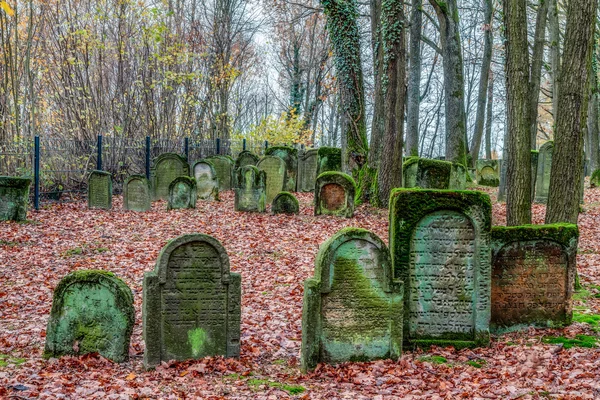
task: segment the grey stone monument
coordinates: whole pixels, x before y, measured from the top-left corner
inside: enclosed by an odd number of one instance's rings
[[[169,193],[169,186],[174,179],[181,176],[189,176],[189,166],[186,158],[174,153],[164,153],[155,158],[151,170],[151,185],[155,200],[167,200]]]
[[[88,208],[93,209],[101,209],[110,210],[112,207],[112,181],[110,173],[103,171],[96,171],[91,172],[88,179]]]
[[[235,190],[235,194],[234,207],[235,211],[260,212],[266,212],[266,173],[260,170],[256,167],[252,165],[247,165],[236,171],[237,177],[237,186]]]
[[[277,194],[283,190],[286,171],[285,162],[280,157],[270,156],[264,156],[257,165],[257,169],[264,171],[266,174],[266,202],[270,204]]]
[[[195,163],[192,169],[194,177],[196,181],[198,198],[202,200],[206,200],[219,201],[219,188],[218,177],[212,163],[206,160],[202,160]]]
[[[123,195],[123,207],[125,210],[129,210],[141,212],[147,211],[151,209],[151,193],[149,181],[147,180],[145,176],[139,175],[133,175],[128,177],[123,187],[124,190]]]

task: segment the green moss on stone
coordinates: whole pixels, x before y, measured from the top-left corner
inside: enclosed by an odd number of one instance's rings
[[[573,240],[577,240],[579,236],[578,226],[574,224],[564,223],[555,223],[557,224],[540,225],[502,226],[494,226],[491,231],[492,240],[500,240],[505,243],[521,241],[544,240],[552,240],[566,247],[573,246]]]
[[[590,179],[590,187],[594,188],[596,187],[600,187],[600,169],[598,169],[594,171],[593,172]]]
[[[273,201],[271,211],[275,214],[299,214],[299,203],[296,197],[292,193],[286,192],[280,192]]]
[[[318,160],[317,175],[321,175],[319,174],[330,171],[342,171],[342,162],[341,149],[332,147],[320,147],[318,150]]]
[[[341,172],[329,171],[321,174],[317,177],[315,189],[315,215],[328,215],[343,216],[350,219],[354,213],[354,204],[357,190],[355,180],[349,175]],[[343,203],[336,210],[328,206],[328,202],[323,196],[322,189],[328,185],[337,185],[343,189],[345,198]]]
[[[27,209],[27,205],[29,198],[29,189],[32,179],[27,177],[16,177],[0,176],[0,221],[6,221],[10,220],[20,222],[26,220]]]

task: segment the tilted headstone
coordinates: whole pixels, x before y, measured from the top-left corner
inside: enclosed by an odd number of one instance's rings
[[[409,188],[438,189],[444,189],[463,190],[466,185],[466,177],[467,171],[464,166],[445,161],[420,158],[416,157],[410,157],[403,163],[404,187]]]
[[[195,163],[192,169],[194,177],[196,181],[198,199],[207,200],[219,201],[219,187],[217,174],[213,166],[211,161],[202,160]]]
[[[196,180],[190,177],[182,176],[172,181],[169,188],[169,195],[167,207],[168,210],[174,209],[195,208],[197,197]]]
[[[258,156],[250,152],[250,151],[245,150],[241,152],[240,153],[235,162],[235,169],[236,171],[240,169],[245,166],[250,165],[256,166],[259,160]]]
[[[574,287],[578,238],[578,227],[573,224],[558,224],[554,225],[530,225],[507,227],[501,226],[493,227],[491,232],[492,244],[492,270],[491,319],[490,328],[497,333],[528,328],[530,326],[543,327],[558,327],[570,324],[572,319],[571,299]]]
[[[96,171],[91,172],[88,179],[88,208],[93,209],[101,209],[110,210],[112,207],[112,179],[110,173],[103,171]]]
[[[488,194],[474,191],[455,191],[396,189],[391,193],[390,208],[390,246],[395,271],[394,276],[404,281],[405,295],[404,339],[408,344],[426,347],[433,345],[464,347],[486,345],[489,341],[490,299],[491,292],[490,283],[491,277],[490,252],[491,204]]]
[[[501,163],[497,160],[493,160],[479,159],[476,163],[476,179],[478,184],[483,186],[498,187],[500,178],[500,167]]]
[[[297,191],[302,192],[310,192],[314,191],[314,185],[317,177],[318,161],[318,149],[311,149],[299,155],[298,164],[298,184]]]
[[[321,147],[318,149],[317,176],[325,172],[334,171],[342,171],[342,157],[340,148],[330,147]]]
[[[10,220],[15,221],[25,221],[27,214],[27,205],[29,198],[29,189],[31,182],[31,178],[12,177],[6,176],[0,176],[0,221],[6,221]]]
[[[144,175],[133,175],[128,177],[123,187],[123,206],[125,210],[129,210],[143,212],[151,209],[151,191],[149,182]]]
[[[271,210],[273,214],[299,214],[299,203],[296,197],[292,193],[286,192],[280,192],[275,198],[272,203]]]
[[[270,156],[264,156],[257,165],[258,169],[266,173],[266,202],[270,204],[277,194],[283,190],[286,171],[285,162],[280,157]]]
[[[354,209],[354,204],[356,189],[356,185],[354,179],[349,175],[339,172],[325,172],[317,177],[315,188],[315,215],[330,215],[343,216],[349,218],[353,217]]]
[[[265,172],[252,165],[247,165],[236,171],[236,183],[234,207],[235,211],[261,212],[265,212],[266,208],[266,182],[267,178]]]
[[[143,336],[145,344],[144,363],[145,368],[151,368],[164,361],[175,360],[198,359],[207,356],[222,355],[228,357],[238,357],[240,352],[241,294],[241,275],[230,272],[229,258],[225,250],[218,240],[210,236],[202,234],[190,234],[181,236],[169,242],[161,251],[154,270],[145,274],[143,285]]]
[[[122,362],[128,360],[129,345],[135,319],[132,292],[123,281],[110,272],[98,270],[80,270],[69,274],[62,279],[54,291],[52,308],[46,332],[46,340],[44,354],[44,358],[59,357],[65,355],[80,355],[97,352],[103,356],[116,362]]]
[[[216,171],[219,185],[219,191],[225,191],[233,189],[233,168],[234,164],[231,158],[226,156],[212,156],[205,159],[211,163]]]
[[[389,252],[384,243],[375,235],[369,231],[358,228],[344,228],[320,246],[315,264],[315,276],[304,282],[304,296],[302,318],[302,337],[301,364],[304,371],[314,368],[319,362],[334,364],[349,361],[365,361],[388,358],[395,359],[401,356],[403,336],[403,296],[404,290],[401,282],[394,282]]]
[[[552,162],[553,142],[549,141],[540,147],[538,159],[537,175],[536,179],[535,202],[545,204],[548,199],[550,178]]]
[[[167,200],[169,193],[169,186],[174,179],[181,176],[190,176],[189,166],[186,158],[174,153],[164,153],[155,158],[151,170],[151,184],[155,200]]]
[[[285,146],[276,146],[267,148],[265,153],[266,155],[279,157],[285,162],[286,168],[286,173],[285,177],[283,190],[288,191],[296,191],[297,180],[298,162],[298,153],[297,149]]]

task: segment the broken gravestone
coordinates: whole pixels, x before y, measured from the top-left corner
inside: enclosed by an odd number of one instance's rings
[[[479,159],[476,163],[476,179],[478,184],[484,186],[495,187],[499,187],[500,173],[500,169],[501,163],[499,160],[495,160]]]
[[[283,190],[286,171],[285,162],[280,157],[270,156],[264,156],[257,165],[258,169],[266,173],[266,202],[270,204],[277,194]]]
[[[409,157],[403,164],[404,187],[409,188],[436,189],[442,189],[463,190],[466,185],[467,170],[463,165],[440,160],[427,159],[416,157]]]
[[[90,173],[88,180],[88,208],[93,209],[101,209],[110,210],[112,207],[112,183],[111,174],[107,172],[95,170]]]
[[[573,292],[576,272],[576,261],[578,238],[578,227],[573,224],[555,224],[551,225],[498,226],[492,228],[492,269],[491,320],[490,327],[494,332],[501,333],[532,327],[560,327],[570,324],[572,319],[571,297]]]
[[[534,201],[537,203],[546,203],[548,199],[550,178],[552,162],[553,147],[554,145],[552,140],[543,144],[539,149],[535,191],[535,196]]]
[[[354,211],[354,201],[356,190],[356,185],[353,178],[346,174],[339,172],[326,172],[318,176],[315,187],[315,215],[330,215],[343,216],[347,218],[352,218]]]
[[[52,308],[46,332],[46,340],[44,358],[59,357],[65,355],[80,355],[97,352],[103,356],[116,362],[122,362],[128,359],[129,345],[135,319],[132,292],[123,281],[110,272],[98,270],[80,270],[69,274],[62,279],[54,291]]]
[[[265,155],[279,157],[285,162],[286,170],[283,190],[288,191],[296,191],[298,163],[298,153],[297,149],[285,146],[276,146],[266,149]]]
[[[336,171],[342,171],[342,162],[341,149],[333,147],[320,147],[318,150],[317,173],[317,176],[325,172]]]
[[[271,210],[273,214],[299,214],[299,203],[296,197],[292,193],[286,192],[280,192],[275,198],[272,203]]]
[[[181,176],[189,176],[189,166],[186,158],[174,153],[164,153],[155,158],[151,170],[151,184],[155,201],[156,200],[167,200],[169,193],[169,186],[174,179]]]
[[[197,194],[199,199],[217,201],[219,200],[219,187],[217,174],[211,161],[202,160],[195,163],[192,169],[194,177],[196,181]]]
[[[314,191],[314,184],[317,177],[318,161],[318,149],[311,149],[300,154],[298,160],[298,180],[297,191],[302,192],[310,192]]]
[[[403,335],[403,296],[404,290],[401,282],[394,282],[391,262],[387,247],[378,237],[369,231],[358,228],[344,228],[320,246],[315,265],[315,276],[304,282],[304,296],[302,318],[302,339],[301,364],[304,371],[314,368],[320,362],[335,364],[348,361],[365,361],[390,358],[395,360],[401,355]]]
[[[31,178],[0,176],[0,221],[25,221],[27,214],[27,205],[29,198],[29,189],[31,182]]]
[[[266,176],[265,172],[252,165],[247,165],[236,171],[236,184],[234,206],[235,211],[260,212],[265,212],[266,208]]]
[[[488,195],[482,192],[465,191],[394,189],[391,194],[390,207],[390,247],[396,277],[404,282],[405,294],[404,339],[409,345],[427,347],[431,345],[462,347],[471,347],[489,344],[489,334],[491,277],[490,254],[491,204]]]
[[[231,158],[227,156],[212,156],[205,159],[205,161],[209,161],[213,166],[216,173],[219,185],[219,191],[225,191],[233,189],[233,168],[234,164]]]
[[[197,196],[196,185],[196,180],[193,178],[185,176],[181,176],[172,181],[169,188],[169,195],[167,207],[168,210],[174,209],[191,208],[195,208]]]
[[[235,162],[235,171],[239,170],[240,169],[245,166],[250,165],[256,166],[259,160],[259,157],[249,151],[245,150],[241,152],[240,153]]]
[[[210,236],[201,234],[190,234],[181,236],[169,242],[161,251],[154,270],[145,274],[143,285],[143,336],[146,346],[144,357],[144,366],[149,369],[167,360],[199,359],[206,356],[222,355],[228,357],[238,357],[240,352],[241,287],[241,275],[230,272],[229,257],[219,241]]]
[[[147,211],[151,208],[151,193],[149,181],[147,180],[145,176],[139,175],[133,175],[128,177],[123,187],[123,206],[125,210],[129,210],[142,212]]]

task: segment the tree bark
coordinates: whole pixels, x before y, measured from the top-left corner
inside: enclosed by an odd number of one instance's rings
[[[599,108],[599,98],[597,68],[597,42],[595,39],[594,46],[592,66],[590,69],[590,76],[589,87],[590,87],[587,128],[588,142],[589,170],[590,174],[598,168],[599,154],[599,128],[598,124]]]
[[[558,95],[559,93],[558,82],[560,67],[560,30],[558,12],[557,0],[550,0],[549,8],[548,21],[550,48],[550,59],[551,69],[552,91],[552,114],[555,122],[556,122],[558,103]]]
[[[530,78],[530,105],[529,103],[530,115],[531,149],[536,150],[538,109],[540,86],[541,72],[544,56],[544,49],[546,30],[546,24],[549,7],[549,0],[540,0],[536,20],[536,24],[534,36],[534,44],[531,63]]]
[[[420,95],[421,67],[421,54],[422,20],[422,0],[411,0],[410,30],[409,51],[409,72],[408,85],[407,108],[406,145],[405,154],[408,156],[419,156],[419,117]]]
[[[491,134],[493,119],[493,99],[494,83],[492,74],[490,73],[489,77],[488,94],[487,104],[485,137],[486,155],[486,159],[492,159],[491,140]]]
[[[385,117],[385,101],[382,86],[382,77],[384,73],[383,64],[384,64],[383,57],[381,30],[381,0],[371,0],[371,36],[373,56],[374,86],[374,103],[371,135],[371,139],[368,163],[369,168],[378,169],[381,155],[385,125],[384,121]]]

